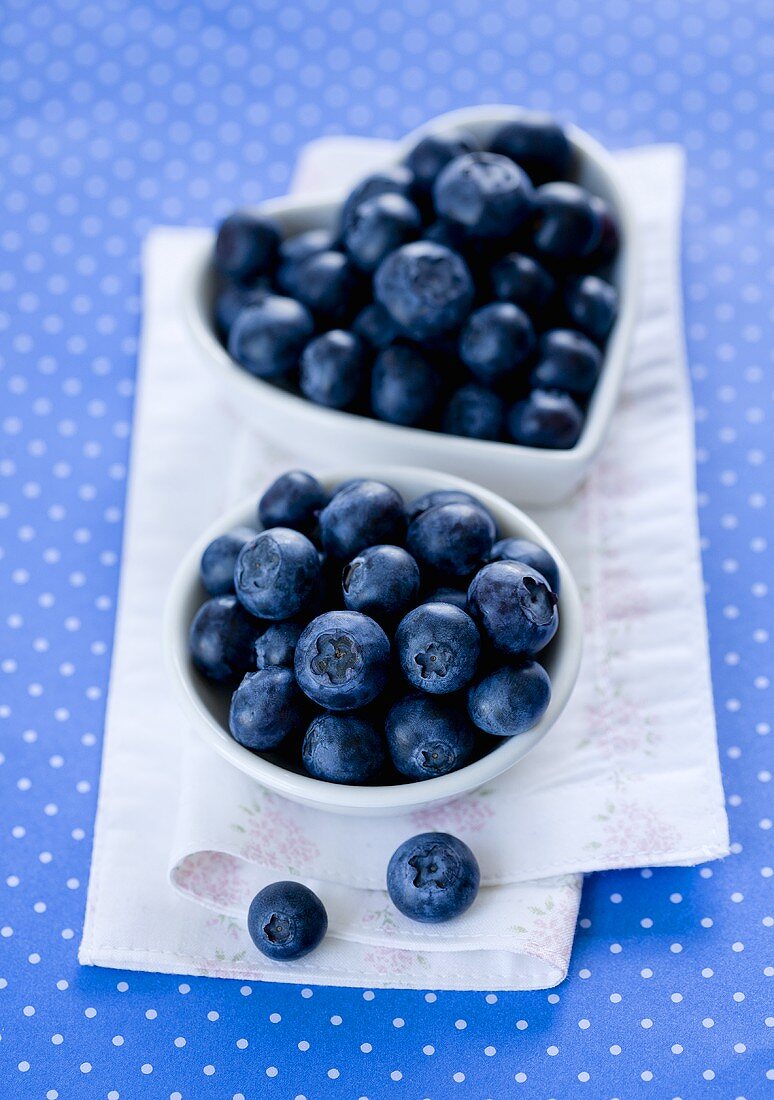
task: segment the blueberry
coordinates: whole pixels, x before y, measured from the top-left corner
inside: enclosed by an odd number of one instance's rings
[[[449,603],[432,601],[415,608],[401,620],[395,635],[395,646],[400,668],[406,680],[415,688],[431,694],[447,694],[464,688],[475,675],[480,649],[480,637],[476,625],[467,613]]]
[[[212,596],[226,595],[234,592],[234,567],[239,553],[244,545],[256,537],[257,531],[246,527],[235,529],[214,539],[205,549],[200,562],[200,578],[205,589]]]
[[[425,604],[436,603],[442,603],[449,604],[465,611],[467,607],[467,592],[445,586],[441,586],[430,593],[424,601]]]
[[[198,610],[189,630],[189,647],[194,666],[208,678],[221,682],[228,682],[243,674],[252,664],[252,650],[261,625],[249,615],[232,594],[208,599]]]
[[[533,236],[533,244],[540,254],[552,259],[569,260],[589,254],[600,241],[602,226],[601,220],[591,201],[591,195],[584,189],[575,184],[564,182],[546,184],[538,189],[535,196],[535,210]]]
[[[429,832],[411,838],[401,844],[390,859],[387,872],[387,889],[392,901],[401,913],[413,920],[430,923],[439,923],[460,915],[472,905],[478,893],[480,882],[480,873],[478,863],[473,853],[465,843],[450,834],[439,832]]]
[[[382,351],[395,341],[400,334],[400,329],[386,309],[379,302],[371,302],[359,312],[352,325],[352,329],[367,345]]]
[[[307,887],[294,881],[279,881],[264,887],[253,899],[249,907],[247,924],[250,937],[260,952],[271,959],[281,961],[299,958],[309,953],[319,946],[327,931],[328,920],[325,908],[319,898]]]
[[[512,374],[529,359],[535,349],[535,334],[529,318],[521,308],[511,302],[502,301],[488,304],[473,312],[468,319],[460,335],[459,347],[460,357],[480,382],[493,383]]]
[[[510,560],[520,562],[539,572],[547,581],[554,593],[559,594],[560,590],[560,576],[557,564],[551,555],[541,546],[525,538],[507,537],[495,543],[489,557],[490,562],[505,560]]]
[[[500,651],[512,656],[532,655],[544,648],[552,639],[558,627],[557,597],[542,574],[522,563],[509,560],[500,560],[487,565],[476,574],[468,590],[468,609],[487,639]]]
[[[471,245],[471,240],[462,226],[439,218],[428,225],[422,235],[424,239],[444,246],[455,252],[463,254],[466,248]]]
[[[299,272],[303,261],[318,253],[336,249],[336,240],[333,233],[326,229],[312,229],[285,240],[279,246],[279,262],[275,277],[277,285],[286,293],[292,296],[297,293]]]
[[[276,527],[260,533],[240,550],[235,569],[235,588],[238,599],[248,611],[259,617],[271,620],[284,620],[295,616],[315,592],[320,577],[320,563],[317,550],[305,535],[288,528]]]
[[[316,478],[308,472],[299,470],[291,470],[278,477],[263,493],[258,506],[258,520],[265,529],[278,526],[293,528],[307,534],[314,529],[319,511],[324,507],[328,500],[328,495]]]
[[[422,695],[409,695],[396,702],[389,710],[386,721],[387,746],[395,768],[403,775],[416,779],[427,779],[446,774],[465,766],[473,755],[476,735],[467,715],[458,703]]]
[[[378,419],[403,426],[420,427],[427,426],[437,405],[441,390],[441,379],[434,365],[416,348],[401,344],[394,344],[381,352],[375,360],[371,380],[371,410]]]
[[[215,266],[222,274],[239,281],[245,281],[272,271],[276,262],[280,237],[279,229],[272,219],[258,213],[240,210],[226,218],[220,225],[215,243]]]
[[[399,493],[390,486],[378,481],[358,479],[339,488],[320,515],[320,536],[324,550],[334,557],[344,561],[350,560],[367,546],[381,544],[398,544],[403,542],[405,531],[404,503]]]
[[[232,697],[229,715],[229,727],[233,738],[240,744],[254,751],[265,751],[276,747],[290,734],[297,731],[303,726],[308,706],[307,701],[299,689],[291,669],[279,667],[270,667],[246,674]]]
[[[545,333],[540,340],[538,360],[531,373],[530,380],[533,386],[540,389],[565,391],[575,395],[587,395],[594,389],[602,363],[602,356],[598,347],[582,334],[572,330],[556,329]]]
[[[594,270],[609,266],[616,257],[620,247],[620,232],[615,216],[607,203],[597,195],[591,195],[589,201],[599,220],[601,228],[599,241],[592,251],[584,259],[584,265],[587,269]]]
[[[468,504],[479,509],[487,519],[490,527],[493,542],[497,537],[497,525],[493,515],[475,496],[462,490],[431,490],[414,499],[409,505],[406,511],[409,524],[422,513],[439,504],[453,504],[457,503]]]
[[[490,273],[491,283],[494,294],[497,299],[512,302],[531,315],[537,314],[549,304],[555,292],[555,282],[545,269],[531,257],[517,253],[509,253],[492,266]]]
[[[238,313],[229,332],[228,349],[233,358],[252,374],[260,378],[278,378],[296,368],[304,347],[313,334],[314,324],[309,311],[295,299],[266,294],[261,302],[253,302]]]
[[[415,238],[419,232],[421,221],[419,212],[414,204],[399,194],[384,193],[362,203],[353,210],[349,216],[343,238],[346,249],[355,264],[361,269],[368,272],[374,271],[389,252]]]
[[[381,622],[397,621],[416,601],[420,584],[420,574],[416,561],[404,549],[391,545],[375,545],[365,549],[344,568],[342,578],[343,599],[347,609],[364,613]]]
[[[449,503],[436,505],[423,512],[410,523],[407,534],[407,547],[419,563],[445,575],[463,577],[470,575],[488,555],[494,539],[491,520],[478,506],[466,503]]]
[[[404,245],[392,252],[377,269],[374,281],[375,298],[383,305],[405,334],[417,340],[438,336],[458,328],[468,314],[474,295],[473,281],[465,262],[457,253],[442,245],[424,240]]]
[[[506,238],[513,234],[531,213],[532,187],[524,171],[506,157],[491,152],[473,152],[459,156],[447,164],[436,179],[433,190],[434,204],[439,215],[462,226],[472,235],[485,238]]]
[[[406,165],[414,174],[414,189],[423,193],[430,191],[440,171],[451,161],[460,155],[477,150],[476,138],[462,130],[449,133],[431,133],[422,138],[406,157]]]
[[[346,408],[354,402],[362,388],[366,371],[364,348],[359,338],[351,332],[340,329],[333,329],[317,337],[307,345],[301,357],[300,376],[300,388],[306,397],[317,404],[339,409]]]
[[[508,430],[514,442],[527,446],[552,449],[568,449],[574,446],[580,435],[584,420],[583,413],[571,396],[565,393],[559,393],[536,389],[525,399],[516,403],[509,412],[507,419]]]
[[[328,713],[318,716],[313,720],[304,737],[301,752],[304,766],[309,774],[315,778],[335,783],[354,784],[363,784],[376,777],[384,765],[386,757],[384,736],[373,724],[355,715]]]
[[[406,166],[396,165],[375,172],[361,180],[349,194],[342,207],[341,222],[342,231],[346,233],[352,215],[357,208],[365,202],[384,194],[396,194],[409,200],[414,179],[413,174]]]
[[[226,281],[216,292],[214,300],[213,312],[216,331],[227,344],[228,337],[234,322],[241,311],[249,306],[261,304],[269,294],[267,287],[263,285],[245,287],[237,283]]]
[[[313,620],[304,630],[296,647],[294,662],[296,680],[306,695],[323,707],[335,711],[355,710],[373,701],[386,686],[389,670],[390,644],[382,628],[371,618],[358,612],[336,610],[326,612]]]
[[[618,292],[614,286],[594,275],[588,275],[571,285],[566,294],[566,303],[568,312],[572,320],[580,331],[600,345],[604,345],[616,320],[618,309]]]
[[[530,730],[540,721],[548,706],[551,695],[550,679],[544,668],[532,659],[517,667],[504,666],[496,670],[471,687],[468,692],[468,710],[471,718],[477,727],[488,733],[502,737],[516,736]]]
[[[505,417],[505,404],[499,396],[484,386],[469,384],[456,390],[447,405],[443,421],[444,431],[450,434],[471,438],[491,440],[499,440],[502,436]]]
[[[273,667],[280,667],[293,668],[295,648],[305,624],[297,618],[273,623],[256,639],[254,648],[256,669],[263,669]]]
[[[363,282],[362,277],[349,258],[339,251],[329,250],[316,253],[301,262],[298,268],[295,295],[325,327],[333,327],[347,323],[357,312],[362,305]]]
[[[572,147],[562,127],[549,114],[525,111],[518,119],[505,123],[494,134],[491,144],[493,151],[508,157],[520,165],[536,185],[550,181],[566,178],[571,171],[573,158]]]

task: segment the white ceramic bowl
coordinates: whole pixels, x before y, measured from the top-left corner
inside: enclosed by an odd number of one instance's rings
[[[182,561],[169,593],[164,622],[164,646],[174,686],[193,729],[219,754],[262,785],[290,799],[325,810],[366,816],[402,812],[449,800],[481,786],[519,761],[546,735],[564,709],[577,678],[582,648],[582,619],[578,589],[565,561],[539,527],[518,509],[491,492],[469,482],[433,471],[407,467],[353,468],[320,479],[328,489],[351,477],[373,477],[393,485],[409,501],[430,490],[449,488],[461,489],[476,495],[493,513],[503,536],[523,536],[541,544],[555,557],[560,571],[559,631],[542,658],[552,682],[552,698],[542,720],[529,732],[501,742],[489,755],[451,774],[419,782],[385,786],[347,786],[330,783],[296,773],[242,747],[228,733],[229,692],[209,681],[195,669],[188,653],[188,634],[191,621],[206,595],[199,579],[199,563],[203,550],[215,536],[240,525],[254,525],[259,491],[232,509],[207,530]]]
[[[602,444],[614,410],[633,331],[639,264],[633,213],[617,181],[615,165],[608,153],[589,135],[573,126],[566,126],[578,162],[578,181],[610,204],[621,228],[621,249],[612,275],[620,296],[619,315],[606,349],[604,365],[579,442],[570,450],[543,450],[507,443],[476,440],[388,424],[381,421],[323,407],[252,376],[232,360],[217,338],[212,323],[213,277],[211,263],[214,235],[203,239],[193,263],[183,280],[184,312],[198,355],[220,390],[241,415],[267,435],[314,461],[333,450],[340,462],[404,463],[425,466],[472,478],[519,504],[550,505],[570,494],[582,480]],[[466,108],[435,118],[396,144],[389,163],[400,163],[423,134],[465,127],[486,144],[496,127],[516,115],[519,109],[503,105]],[[262,204],[261,209],[276,218],[287,236],[312,228],[332,226],[339,212],[342,194],[331,192],[311,196],[279,198]]]

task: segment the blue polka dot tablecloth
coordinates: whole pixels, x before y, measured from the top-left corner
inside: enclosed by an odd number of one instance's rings
[[[0,1095],[29,1097],[320,1098],[681,1097],[764,1097],[774,1081],[772,976],[771,734],[772,518],[769,502],[772,392],[765,328],[771,281],[771,12],[766,1],[692,0],[454,0],[397,5],[384,0],[152,3],[7,0],[0,30],[0,685]],[[350,132],[393,138],[430,116],[469,102],[523,102],[577,122],[613,148],[667,140],[684,144],[689,163],[684,252],[687,334],[696,409],[700,516],[721,756],[732,836],[732,854],[724,863],[688,869],[607,873],[587,881],[569,979],[551,993],[433,993],[286,987],[78,968],[75,952],[83,920],[118,574],[137,344],[139,244],[153,223],[209,224],[233,206],[284,191],[299,147],[318,134]]]

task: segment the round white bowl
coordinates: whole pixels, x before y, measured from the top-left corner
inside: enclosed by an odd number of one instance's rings
[[[173,683],[192,728],[221,756],[265,787],[285,797],[327,811],[365,816],[398,813],[454,799],[484,784],[521,760],[550,730],[567,704],[578,674],[582,647],[582,615],[577,586],[563,557],[539,527],[520,510],[493,493],[473,483],[433,471],[409,467],[349,467],[344,471],[321,477],[322,484],[329,489],[351,477],[372,477],[393,485],[409,501],[432,489],[460,489],[476,495],[493,513],[503,536],[524,536],[542,545],[554,556],[560,572],[559,625],[556,637],[540,657],[551,677],[552,695],[547,712],[532,730],[501,742],[486,756],[453,773],[423,781],[381,786],[349,786],[325,782],[290,770],[244,748],[231,737],[228,730],[229,692],[209,681],[194,668],[188,649],[189,627],[199,606],[207,597],[198,577],[201,553],[214,537],[240,525],[255,525],[256,507],[260,492],[250,496],[217,520],[185,556],[173,581],[165,610],[164,647]]]
[[[198,357],[210,372],[215,383],[240,416],[293,451],[313,458],[334,448],[340,462],[404,463],[425,466],[470,478],[521,504],[548,505],[566,498],[582,480],[604,440],[617,398],[634,327],[639,263],[634,214],[618,182],[614,161],[601,145],[581,129],[565,127],[576,154],[578,182],[610,203],[621,229],[621,247],[612,275],[620,298],[619,315],[606,348],[604,362],[579,441],[570,450],[542,450],[509,443],[476,440],[395,425],[346,412],[325,408],[249,374],[231,358],[216,336],[212,321],[214,279],[211,264],[214,234],[203,238],[183,285],[184,313]],[[519,108],[507,106],[482,106],[458,110],[433,119],[396,144],[387,163],[400,163],[424,133],[467,128],[485,145],[497,126],[519,114]],[[333,226],[341,206],[341,192],[286,197],[264,202],[259,209],[274,217],[288,237],[311,228]]]

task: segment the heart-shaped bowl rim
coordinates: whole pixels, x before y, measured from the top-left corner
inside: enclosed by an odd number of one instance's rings
[[[220,516],[186,553],[172,582],[164,613],[163,644],[170,675],[185,714],[199,737],[231,764],[267,788],[287,798],[331,812],[368,816],[406,812],[454,799],[485,784],[520,761],[552,728],[567,704],[578,676],[582,649],[582,611],[577,585],[563,556],[536,523],[515,506],[493,492],[471,482],[434,471],[405,466],[353,467],[319,477],[327,490],[347,479],[358,477],[374,478],[395,486],[409,500],[435,489],[457,489],[474,494],[493,512],[502,536],[526,537],[544,546],[555,558],[560,574],[559,629],[547,652],[553,694],[546,713],[531,731],[503,740],[489,754],[455,772],[423,781],[381,786],[347,786],[324,781],[290,771],[237,744],[206,700],[209,695],[223,707],[223,689],[209,683],[193,666],[188,649],[188,631],[196,610],[207,597],[199,578],[200,555],[213,538],[239,525],[256,525],[256,506],[261,491],[252,494]]]
[[[576,154],[581,181],[612,205],[621,232],[621,247],[613,269],[613,281],[619,291],[619,314],[604,353],[603,369],[589,405],[583,429],[575,447],[565,450],[535,449],[508,442],[480,440],[396,425],[342,410],[326,408],[250,374],[232,359],[217,337],[212,320],[213,273],[211,261],[215,233],[203,233],[183,282],[183,313],[194,344],[224,394],[242,416],[248,415],[278,439],[293,435],[299,446],[323,433],[358,454],[402,462],[402,454],[425,465],[462,473],[471,472],[502,490],[511,482],[520,503],[551,504],[568,495],[580,482],[604,440],[618,396],[636,318],[640,261],[634,210],[621,185],[613,158],[593,137],[572,124],[564,126]],[[424,134],[467,128],[485,142],[497,126],[520,115],[522,108],[497,105],[464,108],[433,118],[396,144],[381,166],[399,164]],[[310,194],[282,196],[260,204],[259,209],[277,220],[286,235],[334,224],[346,191],[329,191]]]

